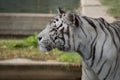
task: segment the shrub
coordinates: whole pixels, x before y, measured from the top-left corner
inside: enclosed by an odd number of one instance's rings
[[[75,63],[81,63],[81,58],[79,54],[74,52],[75,53],[71,53],[65,52],[67,53],[63,52],[58,58],[58,61],[67,62],[65,61]]]
[[[9,48],[36,48],[38,44],[37,39],[37,33],[36,33],[32,36],[30,36],[22,40],[10,40],[0,41],[0,47]]]
[[[108,12],[109,13],[113,16],[116,17],[120,17],[120,0],[101,0],[101,2],[103,5],[107,5],[109,7]]]
[[[29,37],[24,40],[24,43],[31,47],[37,47],[38,43],[37,37],[37,33],[34,33],[34,35]]]

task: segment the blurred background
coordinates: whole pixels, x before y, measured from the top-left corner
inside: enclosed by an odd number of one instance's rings
[[[0,36],[5,35],[9,37],[13,35],[15,37],[16,35],[16,37],[20,36],[20,37],[34,34],[36,32],[40,32],[42,28],[43,29],[50,19],[56,12],[57,14],[57,8],[60,7],[61,7],[66,10],[74,10],[74,11],[80,8],[80,0],[0,0]]]

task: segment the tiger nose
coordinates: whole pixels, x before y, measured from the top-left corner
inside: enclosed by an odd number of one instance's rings
[[[42,38],[43,37],[38,37],[39,42]]]

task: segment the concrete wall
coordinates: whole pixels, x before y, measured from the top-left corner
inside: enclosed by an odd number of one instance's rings
[[[34,32],[39,32],[43,29],[53,16],[53,14],[20,14],[16,13],[18,14],[11,13],[7,14],[8,13],[0,13],[0,35],[30,35],[36,33]]]
[[[23,59],[19,58],[19,59],[1,60],[0,61],[0,80],[82,80],[80,79],[81,75],[81,65],[79,64],[58,62],[49,62],[35,61],[28,59]]]

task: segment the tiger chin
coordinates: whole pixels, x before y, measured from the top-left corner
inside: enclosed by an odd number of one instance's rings
[[[93,18],[85,16],[81,16],[73,12],[67,11],[69,12],[66,12],[63,10],[59,8],[58,10],[58,14],[49,22],[45,29],[38,34],[38,39],[39,49],[42,51],[46,52],[51,50],[55,48],[58,48],[59,50],[66,51],[78,52],[79,56],[80,54],[82,58],[82,80],[120,80],[120,21],[117,21],[113,23],[109,23],[102,18]]]

